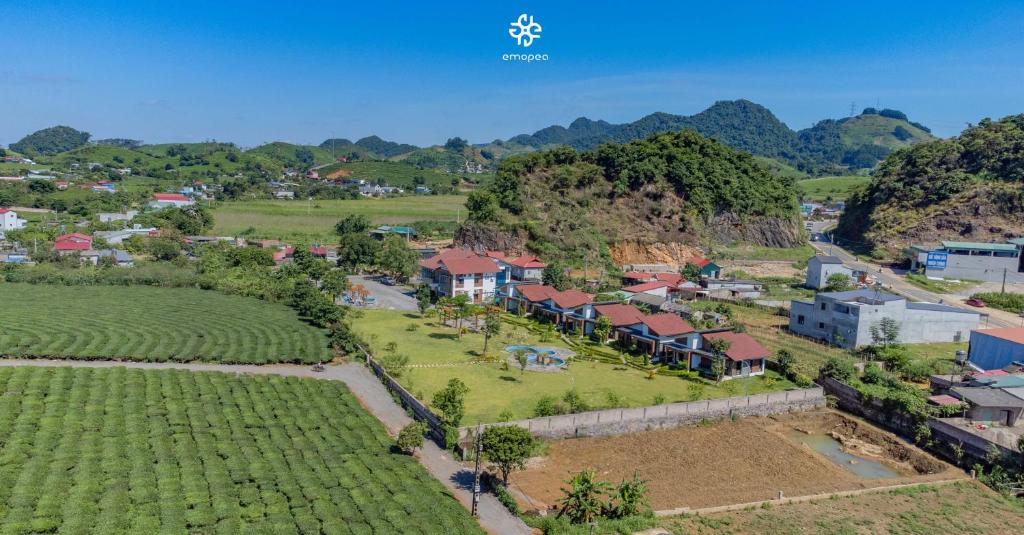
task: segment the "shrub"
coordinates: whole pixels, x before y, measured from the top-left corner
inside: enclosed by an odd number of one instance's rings
[[[565,407],[555,398],[549,395],[544,395],[539,398],[535,406],[534,413],[534,417],[542,417],[559,415],[566,413]]]
[[[396,444],[402,451],[411,455],[414,451],[422,446],[424,442],[424,436],[428,430],[427,423],[420,421],[413,421],[402,429],[399,434],[397,439]]]
[[[856,374],[856,370],[851,360],[832,355],[828,357],[820,369],[819,374],[823,377],[830,377],[842,382],[849,382]]]

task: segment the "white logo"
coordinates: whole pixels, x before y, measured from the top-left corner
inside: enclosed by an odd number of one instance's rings
[[[515,22],[510,23],[509,35],[517,40],[518,46],[528,47],[532,45],[534,39],[539,39],[542,28],[540,24],[535,22],[533,16],[525,14],[521,14]]]

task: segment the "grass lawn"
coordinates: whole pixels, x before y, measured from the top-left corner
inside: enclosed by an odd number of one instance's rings
[[[931,279],[923,275],[915,273],[908,273],[905,278],[906,281],[918,287],[935,293],[946,294],[953,294],[967,289],[980,283],[979,282],[966,280],[956,281],[939,280]]]
[[[484,533],[463,507],[411,457],[392,452],[392,442],[379,422],[364,409],[343,383],[323,380],[162,370],[23,367],[0,368],[0,530],[4,533],[277,533]]]
[[[764,507],[757,509],[666,519],[659,524],[677,534],[737,534],[760,533],[785,534],[869,534],[888,533],[910,535],[928,535],[943,533],[981,535],[1019,533],[1024,522],[1024,506],[1021,501],[1004,497],[975,482],[964,481],[952,484],[932,487],[920,486],[854,496]]]
[[[310,203],[304,200],[269,200],[226,202],[216,206],[213,211],[215,222],[213,234],[222,236],[249,235],[268,238],[287,239],[303,238],[329,241],[335,239],[334,226],[342,217],[351,214],[367,215],[374,224],[396,224],[420,221],[456,221],[459,213],[466,217],[465,197],[456,195],[440,196],[427,195],[372,199],[340,200],[315,200]]]
[[[797,181],[797,185],[805,201],[824,201],[830,197],[834,201],[843,201],[855,190],[869,183],[871,179],[865,176],[834,176],[801,180]]]
[[[817,253],[810,245],[803,245],[792,248],[777,248],[746,244],[737,244],[728,246],[714,246],[708,256],[713,259],[736,260],[788,261],[803,262]]]
[[[564,371],[549,373],[528,371],[521,374],[517,367],[505,371],[499,362],[476,363],[483,348],[483,335],[466,333],[460,341],[454,329],[436,324],[434,319],[421,319],[418,314],[383,310],[365,310],[362,318],[354,320],[353,328],[368,341],[378,357],[385,355],[384,346],[391,342],[397,344],[397,353],[410,356],[410,365],[399,380],[415,395],[426,402],[454,376],[463,380],[469,387],[463,425],[496,421],[503,410],[510,410],[516,419],[532,417],[538,397],[545,395],[560,397],[575,387],[586,401],[595,408],[610,405],[610,395],[624,406],[651,406],[659,395],[669,402],[732,396],[779,390],[795,386],[773,373],[768,381],[759,377],[726,381],[719,386],[707,380],[660,376],[648,379],[646,373],[632,368],[597,362],[572,362]],[[528,330],[505,323],[500,334],[492,340],[488,352],[505,360],[503,348],[513,342],[553,347],[568,347],[559,340],[543,342]],[[407,329],[413,324],[419,325],[413,332]]]
[[[187,361],[200,360],[238,363],[313,362],[330,359],[325,332],[301,321],[293,310],[285,305],[203,290],[142,287],[34,285],[26,284],[0,283],[0,354],[14,356],[79,358],[90,359],[108,358],[153,361]]]

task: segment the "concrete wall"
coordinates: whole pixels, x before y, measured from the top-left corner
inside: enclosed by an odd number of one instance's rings
[[[988,455],[995,449],[1006,455],[1011,456],[1016,454],[1016,446],[1005,440],[1001,442],[987,439],[955,425],[955,422],[962,420],[957,418],[943,419],[929,419],[928,424],[932,432],[932,439],[948,446],[958,445],[964,449],[964,455],[972,460],[967,465],[979,462],[986,463]]]
[[[438,417],[425,405],[409,392],[390,376],[374,358],[364,351],[364,355],[372,371],[392,394],[397,397],[401,405],[406,409],[413,412],[417,420],[425,421],[436,438],[444,441],[444,429]]]
[[[834,379],[825,377],[817,379],[826,393],[836,398],[838,403],[838,408],[850,413],[857,415],[891,430],[907,438],[913,438],[916,420],[911,416],[898,411],[885,409],[880,401],[865,403],[862,399],[860,393],[852,387]]]
[[[808,410],[823,407],[825,403],[824,391],[819,387],[804,389],[718,399],[635,408],[621,408],[530,419],[492,425],[515,425],[530,430],[535,436],[552,439],[557,439],[588,436],[609,436],[658,429],[672,428],[707,420],[732,416],[758,416]],[[470,437],[474,428],[460,428],[460,442]]]

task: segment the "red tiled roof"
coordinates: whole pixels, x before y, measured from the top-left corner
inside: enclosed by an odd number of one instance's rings
[[[640,310],[631,305],[615,304],[597,305],[594,308],[599,315],[608,317],[611,321],[613,326],[617,327],[636,324],[642,322],[643,314]]]
[[[442,260],[450,258],[469,258],[475,255],[473,252],[466,249],[456,248],[449,249],[446,249],[431,257],[420,262],[421,267],[433,270],[439,268]]]
[[[687,260],[687,263],[697,264],[696,265],[702,268],[711,263],[709,259],[698,257],[692,257]]]
[[[643,316],[642,321],[648,328],[653,333],[659,336],[671,336],[685,334],[696,330],[678,315],[670,313],[662,313]]]
[[[499,251],[486,251],[485,255],[490,258],[501,260],[505,260],[509,257],[503,252]]]
[[[726,357],[734,361],[739,361],[766,358],[771,352],[746,333],[726,332],[718,332],[716,333],[707,333],[702,335],[706,342],[710,340],[721,339],[728,341],[730,346],[726,353]]]
[[[941,394],[939,395],[934,395],[927,398],[927,400],[937,405],[944,406],[957,405],[963,402],[962,401],[950,395],[946,394]]]
[[[647,281],[651,279],[651,274],[642,272],[632,271],[628,271],[623,274],[623,278],[633,280]]]
[[[475,256],[467,258],[447,258],[440,260],[447,271],[453,275],[462,275],[480,273],[494,273],[502,271],[493,260],[486,257]]]
[[[550,286],[533,284],[526,285],[521,285],[516,287],[517,291],[525,298],[529,301],[534,302],[542,301],[552,297],[553,294],[558,293],[556,289]]]
[[[531,268],[543,268],[547,266],[538,257],[526,255],[528,256],[521,256],[513,260],[509,261],[509,264],[518,267],[530,269]]]
[[[665,282],[673,286],[677,285],[683,281],[683,276],[677,273],[656,273],[655,278],[659,281]]]
[[[87,250],[91,248],[92,242],[92,237],[81,233],[72,233],[59,236],[55,239],[54,250],[61,251]]]
[[[622,288],[624,291],[636,293],[644,292],[660,288],[665,288],[672,285],[662,281],[652,281]]]
[[[158,201],[186,201],[191,200],[186,196],[181,194],[173,193],[155,193],[153,196],[154,199]]]
[[[593,302],[595,296],[576,290],[570,289],[561,292],[557,292],[550,295],[551,298],[558,307],[565,309],[575,308],[585,304]]]
[[[329,248],[326,246],[310,246],[309,251],[312,254],[318,256],[326,257],[328,253]]]
[[[1009,328],[1000,328],[977,330],[977,333],[991,336],[1013,342],[1017,343],[1024,344],[1024,327],[1011,327]]]
[[[11,210],[4,208],[0,208],[0,214],[4,214],[10,212]]]

